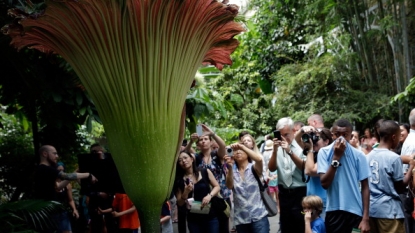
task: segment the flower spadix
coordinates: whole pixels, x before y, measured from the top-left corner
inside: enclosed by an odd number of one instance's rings
[[[158,219],[162,204],[171,190],[177,153],[181,139],[182,111],[187,92],[191,84],[198,67],[203,63],[210,63],[221,69],[224,64],[231,64],[230,55],[238,45],[238,41],[232,37],[244,30],[241,25],[233,21],[238,12],[238,7],[211,0],[62,0],[56,1],[48,0],[45,12],[34,18],[15,9],[9,10],[10,14],[20,19],[18,24],[7,25],[1,30],[13,38],[11,44],[19,49],[27,46],[41,51],[58,53],[73,67],[95,104],[103,122],[111,151],[120,174],[124,188],[139,210],[144,232],[157,232],[159,228]]]

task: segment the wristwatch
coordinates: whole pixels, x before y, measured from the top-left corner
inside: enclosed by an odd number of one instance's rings
[[[291,156],[293,155],[293,154],[292,150],[291,149],[290,151],[286,153]]]
[[[341,163],[337,160],[332,160],[331,165],[335,168],[339,167],[340,165],[341,167]]]

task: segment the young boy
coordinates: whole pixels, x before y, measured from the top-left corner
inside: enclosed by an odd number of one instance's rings
[[[305,233],[326,233],[325,225],[324,221],[321,217],[320,219],[320,214],[322,213],[323,203],[322,199],[318,196],[314,195],[310,195],[303,198],[302,203],[303,211],[305,215],[304,217],[305,223]]]
[[[99,212],[103,213],[107,213],[112,212],[113,217],[119,218],[119,222],[118,225],[120,233],[137,233],[140,226],[139,218],[138,213],[133,203],[125,193],[116,193],[112,204],[112,208],[104,210],[99,209]]]
[[[168,201],[166,201],[163,205],[162,207],[160,223],[161,229],[161,233],[173,233],[173,229],[171,217],[171,209],[170,202]]]
[[[402,161],[399,155],[393,152],[400,140],[400,127],[395,121],[387,120],[380,123],[378,130],[380,139],[379,146],[371,151],[367,156],[368,162],[372,171],[372,175],[369,179],[370,199],[370,207],[369,211],[370,223],[370,228],[372,233],[383,232],[405,233],[404,218],[404,214],[401,207],[401,202],[398,194],[403,192],[411,177],[411,172],[408,172],[404,177],[402,165]],[[412,160],[410,163],[410,171],[414,169],[414,164]]]

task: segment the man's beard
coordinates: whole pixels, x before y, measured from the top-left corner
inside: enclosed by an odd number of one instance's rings
[[[57,162],[56,161],[49,158],[47,159],[50,165],[52,166],[56,166]]]

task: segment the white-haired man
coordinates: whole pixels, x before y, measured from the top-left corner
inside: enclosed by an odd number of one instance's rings
[[[306,197],[306,184],[302,178],[303,162],[306,158],[303,154],[302,148],[297,143],[294,139],[294,124],[291,118],[286,117],[279,120],[276,126],[276,130],[279,130],[281,135],[281,140],[277,138],[273,139],[274,143],[271,158],[268,164],[269,170],[274,171],[278,168],[278,183],[280,206],[280,228],[282,233],[299,232],[305,232],[304,218],[301,213],[302,209],[302,200],[305,195]]]

